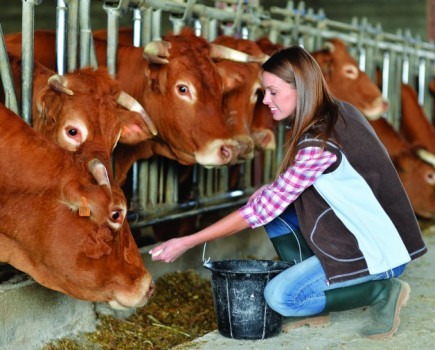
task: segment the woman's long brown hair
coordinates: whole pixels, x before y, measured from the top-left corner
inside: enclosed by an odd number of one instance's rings
[[[263,70],[277,76],[292,86],[297,89],[297,100],[295,112],[289,117],[290,135],[286,144],[286,150],[284,158],[278,171],[278,175],[286,171],[287,168],[293,164],[302,135],[308,132],[313,136],[323,141],[323,147],[334,131],[334,126],[339,114],[336,100],[331,94],[323,77],[320,67],[312,56],[304,49],[298,46],[293,46],[279,51],[270,57],[262,66]]]

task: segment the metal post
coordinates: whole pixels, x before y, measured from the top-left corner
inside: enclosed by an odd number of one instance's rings
[[[92,32],[91,34],[90,15],[90,0],[81,0],[79,4],[79,13],[80,35],[80,68],[82,68],[90,65],[90,52],[91,40]]]
[[[143,12],[145,12],[144,17],[145,17],[142,23],[142,31],[141,35],[142,41],[141,40],[143,48],[144,47],[151,41],[152,35],[152,18],[153,10],[152,8],[148,8]]]
[[[79,7],[78,0],[68,0],[68,10],[67,15],[68,13],[67,24],[68,25],[67,38],[68,51],[67,58],[67,66],[68,72],[72,72],[77,68],[78,44],[78,13]]]
[[[34,49],[33,45],[34,33],[34,7],[42,2],[42,0],[22,0],[23,5],[22,8],[22,97],[22,118],[30,125],[32,125],[32,110],[33,72],[33,67]]]
[[[158,41],[162,39],[161,32],[161,24],[162,10],[160,9],[154,9],[152,13],[152,22],[151,20],[152,26],[152,41]]]
[[[109,74],[115,75],[117,70],[116,64],[117,58],[118,36],[119,19],[120,13],[118,9],[107,9],[108,20],[107,29],[107,65]]]
[[[68,9],[65,0],[57,0],[56,17],[56,61],[57,71],[59,75],[64,75],[66,71],[65,62],[66,64],[66,44],[67,20],[67,15]]]
[[[141,38],[142,16],[142,11],[139,9],[135,8],[134,10],[133,8],[133,20],[132,18],[133,24],[133,46],[136,47],[140,47],[142,42]]]
[[[2,81],[4,91],[5,95],[5,106],[7,107],[19,115],[19,110],[16,95],[15,86],[6,49],[2,29],[0,22],[0,36],[1,40],[0,47],[0,73]]]

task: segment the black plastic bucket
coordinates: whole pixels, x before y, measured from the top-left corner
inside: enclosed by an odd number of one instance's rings
[[[265,286],[273,277],[294,264],[289,262],[266,260],[224,260],[205,263],[204,267],[212,272],[211,282],[219,332],[224,336],[236,339],[264,339],[280,334],[282,329],[282,316],[270,308],[265,301],[263,293]]]

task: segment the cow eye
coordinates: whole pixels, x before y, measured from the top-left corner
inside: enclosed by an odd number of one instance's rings
[[[77,121],[74,121],[67,124],[63,127],[62,132],[59,139],[59,146],[60,146],[71,151],[76,151],[81,144],[86,141],[88,134],[88,130],[86,126],[82,123]]]
[[[124,213],[122,209],[113,209],[110,216],[110,221],[114,224],[122,224],[122,223],[124,219]]]
[[[112,220],[115,221],[120,217],[120,213],[118,211],[114,211],[112,214]]]
[[[185,85],[179,85],[178,87],[178,91],[183,95],[187,94],[189,92],[189,88]]]
[[[358,75],[359,74],[358,69],[355,65],[351,64],[346,64],[348,65],[343,66],[343,70],[345,77],[346,77],[353,80],[357,79]]]

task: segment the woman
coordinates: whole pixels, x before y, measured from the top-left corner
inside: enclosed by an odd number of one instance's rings
[[[268,283],[264,292],[267,303],[271,308],[285,316],[308,316],[324,312],[346,310],[370,305],[374,322],[362,332],[368,338],[383,338],[393,335],[398,329],[400,307],[405,306],[410,292],[409,285],[397,279],[403,272],[408,262],[422,255],[427,251],[411,205],[386,151],[365,118],[350,104],[337,100],[330,94],[317,62],[301,47],[291,47],[277,52],[263,66],[264,103],[269,107],[276,121],[288,119],[289,132],[286,152],[275,182],[260,189],[251,197],[246,205],[210,226],[192,235],[167,241],[150,251],[153,260],[171,262],[187,250],[199,244],[235,233],[247,228],[264,225],[281,258],[285,260],[295,260],[297,264],[282,272]]]

